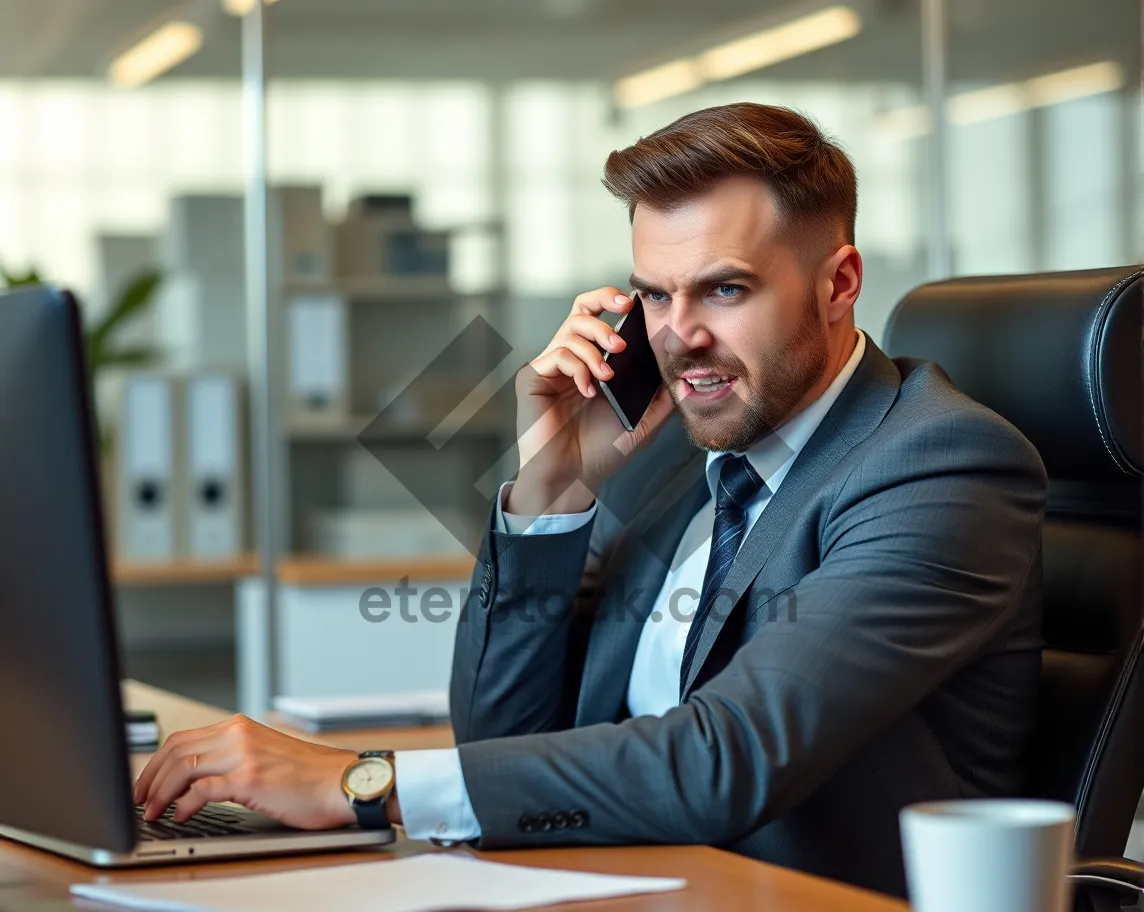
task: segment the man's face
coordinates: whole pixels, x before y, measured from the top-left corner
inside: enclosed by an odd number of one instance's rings
[[[771,194],[761,182],[748,178],[729,178],[707,194],[665,213],[639,205],[633,221],[634,288],[641,293],[649,334],[663,378],[694,444],[708,450],[745,450],[814,399],[830,359],[827,327],[820,309],[811,255],[801,257],[782,234]]]

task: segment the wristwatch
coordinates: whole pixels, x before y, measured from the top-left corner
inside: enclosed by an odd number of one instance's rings
[[[395,784],[394,752],[390,751],[365,751],[343,773],[342,788],[357,817],[359,827],[364,830],[388,829],[390,825],[385,808],[385,803]]]

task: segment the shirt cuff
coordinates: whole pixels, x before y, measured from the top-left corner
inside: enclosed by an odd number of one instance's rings
[[[554,534],[570,532],[582,527],[594,517],[598,503],[593,503],[589,510],[580,513],[564,514],[547,514],[539,516],[526,516],[507,513],[503,508],[513,483],[510,481],[503,484],[498,493],[496,511],[496,521],[497,531],[502,534]]]
[[[480,838],[481,830],[472,807],[464,780],[457,748],[433,750],[400,751],[395,754],[396,780],[405,832],[412,839],[450,842],[474,840]]]

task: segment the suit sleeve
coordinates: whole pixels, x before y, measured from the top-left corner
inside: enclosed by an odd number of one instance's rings
[[[491,513],[489,527],[483,539],[468,596],[457,629],[450,686],[450,714],[457,743],[525,733],[550,731],[570,725],[568,679],[574,670],[567,668],[574,604],[580,591],[593,525],[592,517],[583,518],[579,525],[572,522],[547,527],[542,534],[514,534],[498,531],[502,518],[499,503]]]
[[[1006,629],[1039,593],[1040,536],[1046,490],[1043,464],[1029,443],[994,417],[973,412],[932,417],[901,434],[898,454],[872,453],[854,468],[822,523],[822,563],[791,590],[797,609],[796,622],[772,624],[740,648],[726,667],[663,717],[639,717],[612,724],[466,744],[460,748],[462,770],[482,833],[481,846],[641,843],[728,843],[747,835],[797,805],[881,732],[907,713]],[[581,827],[522,832],[521,815],[580,809]],[[533,683],[522,675],[513,682],[524,690]],[[741,605],[735,610],[760,610],[763,605]]]

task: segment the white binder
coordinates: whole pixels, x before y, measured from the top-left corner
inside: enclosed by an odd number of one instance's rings
[[[292,424],[297,427],[317,423],[343,423],[348,415],[348,351],[346,302],[337,295],[312,293],[293,296],[289,303],[288,318],[290,411]]]
[[[187,552],[192,559],[213,560],[237,557],[244,551],[246,535],[243,398],[241,385],[236,377],[223,372],[202,372],[189,377],[185,382],[186,450],[186,470],[181,498],[187,520]]]
[[[141,372],[128,375],[124,384],[117,453],[117,550],[119,559],[130,561],[165,561],[173,559],[180,552],[179,519],[176,491],[181,465],[177,415],[179,404],[178,381],[171,376],[158,373]]]

